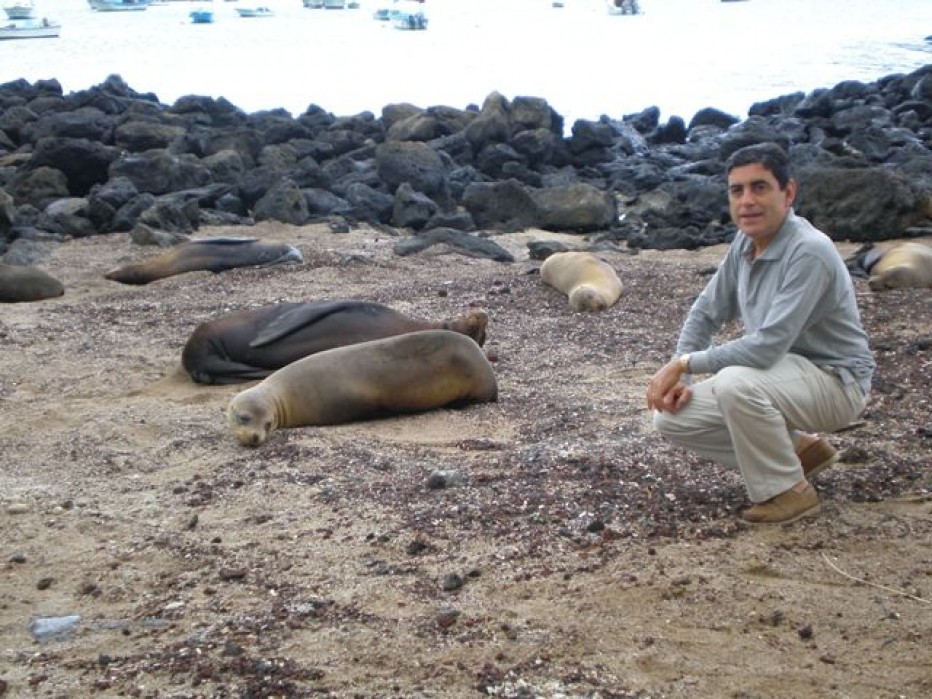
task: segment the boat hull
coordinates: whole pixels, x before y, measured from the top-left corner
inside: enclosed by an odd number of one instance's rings
[[[102,12],[141,11],[148,9],[152,0],[88,0],[88,4],[93,11]]]
[[[0,26],[0,40],[43,38],[55,38],[60,35],[61,25],[47,20],[38,21],[32,20],[18,20],[2,26]]]
[[[10,20],[22,20],[33,19],[35,11],[33,4],[21,3],[19,4],[13,4],[4,6],[4,11]]]

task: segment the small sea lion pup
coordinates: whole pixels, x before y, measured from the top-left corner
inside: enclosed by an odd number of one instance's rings
[[[467,336],[449,330],[427,330],[335,348],[300,359],[273,373],[260,383],[236,395],[228,407],[228,422],[237,440],[244,446],[257,446],[266,442],[275,429],[305,426],[329,425],[497,400],[497,382],[491,365],[478,344]]]
[[[0,302],[10,303],[29,302],[60,296],[64,294],[64,286],[60,281],[42,270],[37,268],[0,263]]]
[[[458,318],[445,322],[430,322],[409,317],[382,304],[353,300],[313,302],[284,302],[232,313],[199,325],[189,338],[182,351],[182,366],[195,382],[207,384],[228,384],[264,378],[276,370],[306,356],[337,347],[429,329],[448,329],[469,336],[481,346],[485,342],[488,317],[484,310],[472,310]]]
[[[846,262],[853,275],[868,276],[868,286],[875,291],[881,291],[888,288],[913,288],[932,287],[932,247],[916,242],[900,242],[888,247],[864,247],[851,259]]]
[[[268,266],[289,262],[302,262],[303,258],[299,250],[289,244],[242,237],[214,237],[184,242],[161,255],[155,256],[138,263],[133,263],[111,270],[104,275],[106,279],[133,285],[144,285],[157,280],[192,271],[210,271],[216,273],[233,268],[255,266]]]
[[[577,251],[555,253],[546,258],[540,269],[540,274],[543,281],[568,296],[571,307],[577,311],[602,311],[614,305],[620,297],[623,287],[621,282],[613,267],[593,253]]]

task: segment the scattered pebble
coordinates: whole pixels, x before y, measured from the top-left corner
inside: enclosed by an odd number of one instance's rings
[[[76,627],[82,618],[78,615],[67,615],[59,617],[38,617],[32,620],[29,625],[29,630],[37,641],[41,642],[45,642],[62,639],[69,635]]]
[[[465,581],[458,573],[449,573],[444,578],[442,582],[442,589],[445,591],[453,591],[462,588]]]

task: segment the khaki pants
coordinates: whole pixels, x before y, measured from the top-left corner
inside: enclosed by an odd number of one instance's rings
[[[764,370],[738,366],[726,367],[710,378],[694,385],[691,401],[678,413],[654,412],[654,427],[666,438],[702,456],[740,469],[751,502],[763,502],[789,489],[803,477],[801,466],[795,452],[798,431],[815,432],[832,432],[848,425],[864,410],[867,400],[857,383],[845,386],[839,378],[798,355],[788,355],[771,368]]]

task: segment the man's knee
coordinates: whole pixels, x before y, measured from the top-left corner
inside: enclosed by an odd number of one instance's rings
[[[675,413],[656,411],[655,409],[653,416],[653,425],[655,430],[663,436],[669,439],[674,439],[683,433],[683,427]]]
[[[747,396],[753,385],[753,377],[757,370],[741,366],[729,366],[720,370],[716,375],[714,394],[719,405],[727,405],[736,398],[741,398]]]

